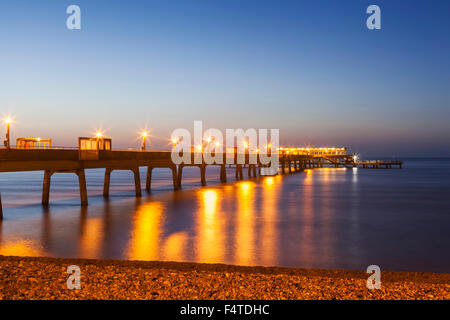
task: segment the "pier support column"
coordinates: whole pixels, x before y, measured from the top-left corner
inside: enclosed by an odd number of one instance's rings
[[[77,169],[79,170],[59,171],[62,173],[74,173],[78,176],[79,184],[80,197],[82,206],[88,206],[88,200],[86,183],[85,170],[83,169]],[[42,204],[46,207],[49,203],[50,190],[51,180],[51,176],[55,173],[54,171],[46,170],[44,173],[43,187],[42,200]]]
[[[49,170],[47,170],[45,171],[44,172],[43,187],[42,200],[42,204],[46,206],[49,204],[50,187],[51,183],[51,177],[53,173]]]
[[[83,169],[81,169],[76,172],[77,176],[78,174],[79,184],[80,194],[81,202],[81,206],[87,206],[88,204],[87,188],[86,183],[85,170]]]
[[[181,163],[178,167],[177,177],[178,183],[177,185],[180,190],[182,187],[182,175],[183,167],[184,167]]]
[[[227,181],[226,167],[225,165],[221,165],[220,168],[220,179],[222,183],[226,183]]]
[[[173,186],[174,191],[175,191],[179,190],[178,177],[177,171],[177,167],[175,166],[174,166],[170,168],[172,172]]]
[[[253,173],[253,177],[255,177],[256,179],[257,175],[257,170],[256,165],[255,163],[252,167]]]
[[[249,163],[248,170],[248,178],[251,178],[252,176],[252,167]]]
[[[243,180],[243,170],[242,165],[238,164],[236,166],[236,180]]]
[[[201,182],[202,187],[203,186],[206,186],[206,165],[200,165]]]
[[[142,195],[141,188],[141,184],[140,177],[139,168],[134,168],[130,170],[134,173],[135,188],[136,196],[137,197],[141,197]]]
[[[153,168],[151,167],[147,167],[146,185],[146,189],[149,193],[151,191],[151,187],[152,173]]]
[[[112,170],[107,168],[105,170],[104,184],[103,195],[104,198],[108,198],[109,196],[110,185],[111,175]]]

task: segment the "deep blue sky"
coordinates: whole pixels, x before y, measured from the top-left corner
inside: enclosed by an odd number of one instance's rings
[[[112,139],[116,147],[136,147],[138,129],[147,126],[152,132],[151,145],[156,148],[164,147],[172,130],[178,127],[192,128],[194,120],[203,120],[205,127],[230,128],[279,128],[283,144],[344,145],[364,155],[432,156],[450,156],[450,62],[450,1],[358,0],[309,1],[217,0],[190,1],[44,0],[1,0],[0,8],[0,113],[15,115],[13,137],[26,136],[52,137],[57,145],[75,145],[77,136],[90,134],[101,126]],[[66,8],[71,4],[80,5],[82,12],[82,31],[71,31],[66,28]],[[382,13],[382,31],[371,31],[366,28],[366,8],[371,4],[380,5]]]

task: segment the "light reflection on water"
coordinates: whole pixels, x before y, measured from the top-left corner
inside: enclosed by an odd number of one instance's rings
[[[222,190],[212,189],[204,189],[198,191],[198,211],[196,215],[196,236],[195,240],[196,244],[196,260],[214,263],[224,262],[225,257],[225,234],[224,226],[226,223],[226,218],[221,210],[219,196],[221,199],[224,195]]]
[[[11,240],[9,241],[5,241],[0,248],[0,255],[11,256],[9,255],[16,256],[40,256],[44,254],[44,252],[39,246],[38,241],[26,240]]]
[[[133,219],[133,226],[130,235],[130,243],[127,252],[127,259],[136,260],[157,260],[160,256],[161,238],[161,234],[163,226],[164,212],[164,207],[162,203],[158,202],[151,202],[140,206],[139,206]]]
[[[362,269],[371,264],[379,264],[383,269],[450,272],[450,258],[447,253],[450,243],[449,199],[443,196],[450,191],[450,168],[443,170],[441,166],[425,170],[417,164],[402,170],[377,170],[315,169],[291,175],[260,178],[222,185],[218,180],[218,172],[210,171],[210,187],[198,188],[198,172],[186,170],[187,188],[179,192],[170,192],[170,181],[165,185],[166,172],[155,173],[157,183],[154,192],[139,199],[133,198],[132,181],[128,175],[115,177],[116,189],[107,202],[95,190],[101,190],[102,172],[93,172],[88,178],[90,207],[80,209],[76,195],[76,185],[71,185],[71,177],[54,181],[50,208],[43,209],[37,201],[41,186],[41,175],[15,174],[21,179],[11,179],[12,175],[0,178],[0,185],[4,203],[5,219],[0,225],[0,254],[5,255],[184,261],[246,265],[275,265],[301,267]],[[57,194],[59,185],[66,186],[67,191]],[[25,197],[21,206],[20,196]]]

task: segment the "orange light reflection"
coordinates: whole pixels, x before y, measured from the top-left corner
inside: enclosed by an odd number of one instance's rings
[[[236,235],[235,263],[239,265],[253,265],[255,261],[254,252],[254,230],[255,224],[254,217],[254,182],[245,181],[237,184],[238,190],[238,213],[239,217],[237,218]]]
[[[219,207],[219,198],[221,195],[217,189],[206,189],[198,191],[200,208],[197,217],[197,232],[196,248],[198,260],[203,262],[214,263],[223,262],[225,253],[224,222]]]
[[[128,258],[134,260],[158,260],[160,256],[161,228],[164,218],[163,214],[164,210],[164,205],[160,202],[152,202],[139,207],[133,223],[134,226],[131,233],[131,238],[128,250]]]
[[[275,265],[277,261],[278,242],[277,225],[276,227],[278,212],[277,203],[278,199],[279,185],[281,176],[274,177],[268,177],[264,179],[263,188],[263,192],[262,215],[263,215],[262,234],[261,240],[262,242],[261,261],[263,265]]]

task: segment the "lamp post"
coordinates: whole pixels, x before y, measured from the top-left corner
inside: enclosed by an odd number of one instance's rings
[[[96,144],[97,150],[100,150],[100,141],[103,140],[103,133],[99,131],[96,134],[97,141]]]
[[[146,149],[146,140],[148,136],[148,133],[146,132],[142,132],[141,137],[142,135],[142,151],[145,151]]]
[[[10,144],[10,125],[12,121],[10,118],[6,118],[8,119],[5,119],[6,127],[6,140],[4,142],[5,147],[8,149],[10,149],[11,145]]]
[[[246,153],[248,148],[249,148],[248,142],[246,141],[243,142],[244,149],[244,153]]]

